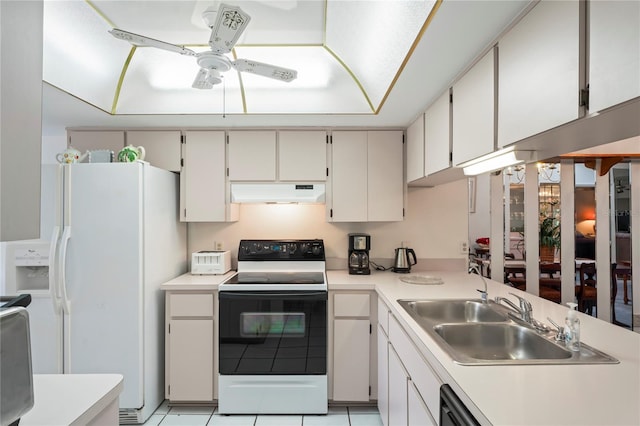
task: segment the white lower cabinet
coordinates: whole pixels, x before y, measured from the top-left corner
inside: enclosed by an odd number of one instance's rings
[[[214,296],[212,292],[203,293],[166,292],[166,324],[165,397],[172,402],[214,402]]]
[[[378,391],[378,408],[382,422],[384,426],[389,426],[389,343],[388,338],[382,326],[380,324],[377,329],[377,346],[378,362],[377,369]]]
[[[375,369],[370,367],[376,363],[371,361],[371,353],[372,339],[371,330],[372,294],[368,291],[343,293],[337,292],[331,294],[333,303],[332,328],[332,358],[333,362],[332,375],[332,401],[357,402],[368,402],[371,398],[371,387],[374,383]]]
[[[388,309],[382,300],[378,300],[378,318],[388,318],[388,326],[386,331],[382,320],[378,326],[377,338],[378,370],[378,408],[384,426],[400,426],[407,425],[412,426],[437,425],[439,409],[439,394],[441,381],[435,373],[429,363],[418,350],[393,315],[389,313]]]
[[[409,376],[402,363],[398,355],[391,344],[389,347],[389,357],[388,361],[389,369],[389,386],[388,390],[389,398],[389,426],[397,426],[408,425],[408,396],[407,387]]]
[[[408,425],[413,426],[437,426],[437,420],[432,417],[430,412],[418,390],[412,380],[408,380]]]

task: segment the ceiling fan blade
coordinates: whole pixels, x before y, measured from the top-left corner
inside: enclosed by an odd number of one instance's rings
[[[190,49],[181,46],[168,43],[144,36],[114,28],[114,29],[107,31],[116,38],[127,41],[136,46],[148,46],[157,48],[189,56],[197,56],[197,53]]]
[[[232,6],[225,4],[220,4],[217,14],[216,20],[212,27],[212,32],[210,37],[209,44],[213,52],[218,53],[227,53],[231,51],[241,35],[252,18],[238,7]]]
[[[287,82],[294,80],[297,76],[297,71],[269,64],[243,59],[239,59],[231,63],[238,72],[247,72]]]

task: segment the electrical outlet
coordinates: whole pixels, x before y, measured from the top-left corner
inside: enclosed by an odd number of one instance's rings
[[[215,242],[215,250],[217,251],[221,251],[223,250],[223,246],[222,242]]]
[[[460,254],[468,254],[469,250],[468,242],[466,241],[461,241],[460,244],[459,249],[460,247]]]

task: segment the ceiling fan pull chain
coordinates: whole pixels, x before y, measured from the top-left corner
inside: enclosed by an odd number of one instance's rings
[[[226,118],[226,82],[224,78],[222,78],[223,90],[223,113],[222,117],[225,118]]]

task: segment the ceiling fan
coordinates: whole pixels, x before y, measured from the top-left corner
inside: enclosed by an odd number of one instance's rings
[[[231,52],[238,40],[252,18],[238,7],[221,3],[217,11],[212,8],[206,9],[202,14],[203,19],[208,27],[212,30],[209,42],[210,50],[202,52],[196,52],[183,46],[168,43],[115,28],[109,31],[114,37],[127,41],[136,46],[149,46],[189,56],[195,57],[200,68],[192,85],[195,89],[210,89],[215,85],[222,82],[222,73],[232,68],[239,72],[247,72],[266,77],[287,82],[294,80],[297,76],[297,71],[282,67],[245,59],[230,60],[225,54]]]

